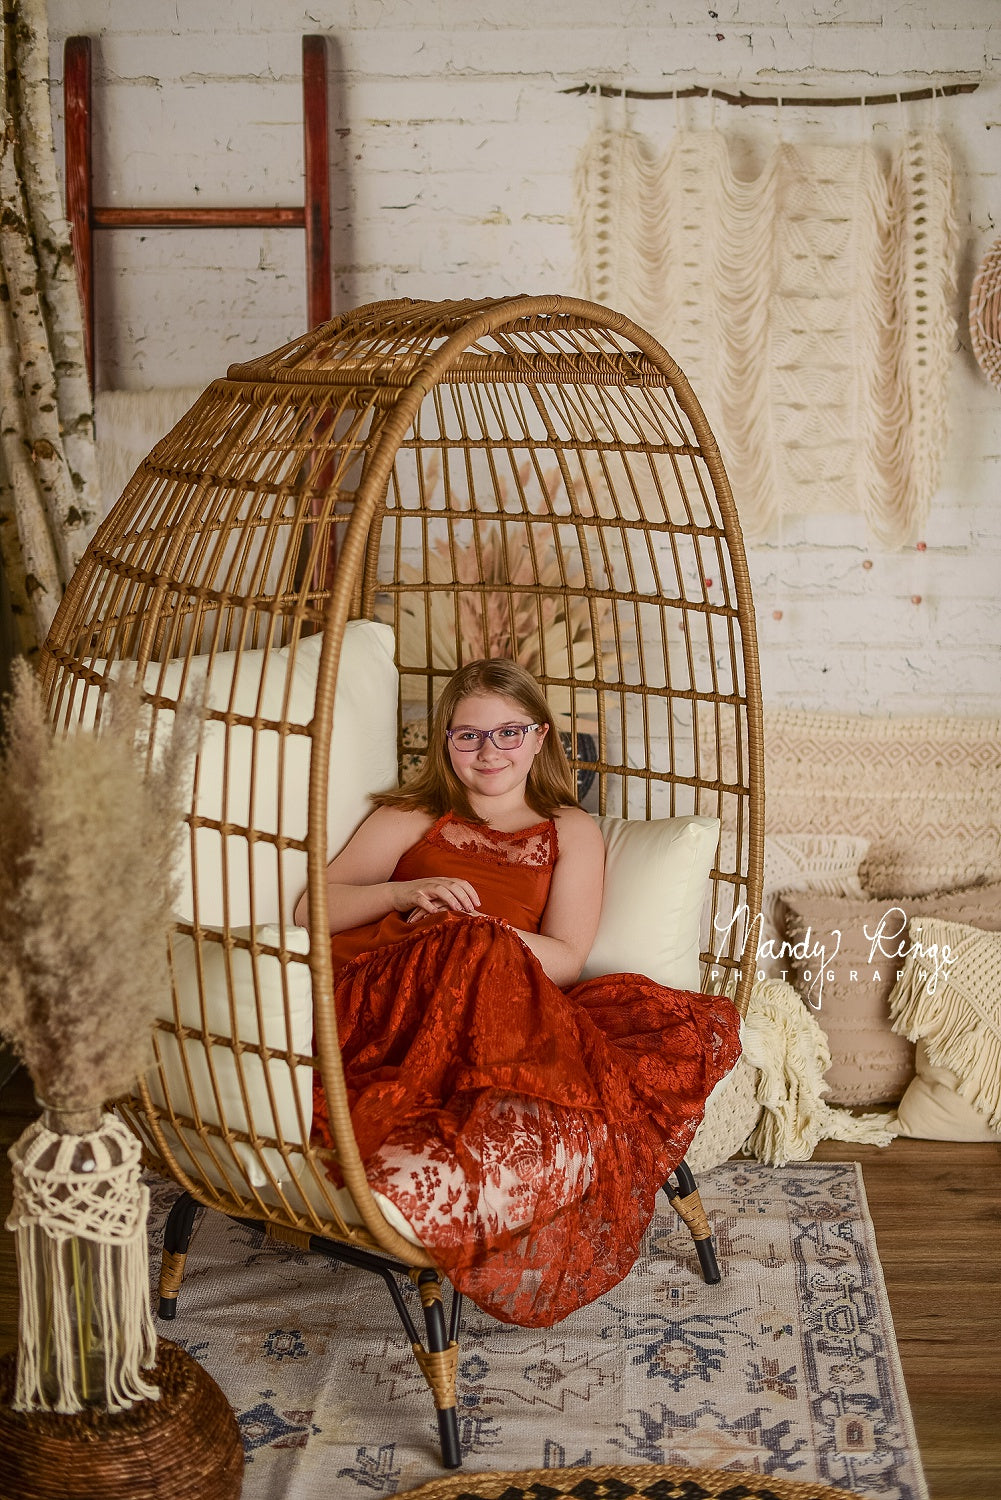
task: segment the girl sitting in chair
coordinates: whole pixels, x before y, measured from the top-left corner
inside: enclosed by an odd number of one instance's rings
[[[509,660],[483,660],[456,671],[437,703],[427,756],[419,772],[400,790],[386,794],[327,870],[337,1020],[353,1126],[371,1186],[396,1204],[443,1274],[483,1309],[502,1320],[528,1326],[550,1325],[605,1292],[630,1271],[657,1192],[686,1152],[713,1087],[739,1057],[738,1012],[726,998],[666,988],[639,974],[615,974],[576,983],[595,936],[601,907],[604,847],[596,822],[576,803],[574,781],[544,696],[531,675]],[[332,1145],[322,1088],[314,1106],[314,1143]],[[297,906],[296,921],[308,921],[306,896]]]

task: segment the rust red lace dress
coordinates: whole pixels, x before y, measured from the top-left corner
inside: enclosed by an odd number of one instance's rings
[[[604,975],[560,991],[513,929],[538,931],[557,854],[555,825],[549,821],[515,833],[500,833],[446,814],[399,860],[394,880],[437,874],[468,878],[479,893],[483,915],[438,914],[410,924],[399,914],[334,935],[335,1003],[353,1126],[372,1187],[395,1203],[440,1268],[464,1294],[499,1319],[528,1326],[551,1325],[618,1283],[633,1264],[659,1188],[687,1150],[711,1090],[739,1057],[738,1013],[725,998],[673,990],[635,974]],[[313,1139],[328,1147],[332,1140],[321,1086],[314,1100]]]

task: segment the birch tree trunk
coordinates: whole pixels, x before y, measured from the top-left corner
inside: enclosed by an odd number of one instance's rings
[[[44,640],[62,592],[59,567],[31,455],[20,397],[20,375],[15,333],[5,278],[0,283],[0,545],[22,652],[31,655]]]
[[[73,513],[65,518],[66,550],[73,572],[101,514],[94,428],[94,410],[86,364],[84,327],[70,233],[57,174],[52,125],[46,0],[17,0],[13,33],[13,57],[17,79],[18,114],[21,131],[21,172],[41,273],[42,311],[55,370],[59,420],[65,456],[76,495]]]
[[[15,605],[28,608],[36,644],[44,638],[63,591],[90,537],[98,514],[92,407],[83,357],[82,321],[66,221],[62,215],[55,173],[48,93],[48,39],[44,0],[18,0],[5,16],[3,33],[2,134],[0,141],[0,264],[6,297],[0,318],[0,448],[4,472],[0,486],[0,538]],[[13,554],[11,516],[15,517],[20,556]]]

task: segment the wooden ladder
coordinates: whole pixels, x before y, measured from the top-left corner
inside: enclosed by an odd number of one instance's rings
[[[302,206],[259,208],[163,207],[159,208],[101,207],[93,203],[92,144],[91,38],[84,36],[67,37],[64,50],[64,81],[66,205],[84,320],[86,358],[91,390],[95,389],[95,314],[94,231],[101,229],[142,228],[301,228],[305,230],[307,313],[309,329],[332,317],[330,245],[329,150],[326,49],[323,35],[306,35],[302,37],[304,152],[304,193]]]

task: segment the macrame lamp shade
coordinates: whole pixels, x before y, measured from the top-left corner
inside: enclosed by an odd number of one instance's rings
[[[992,385],[1001,390],[1001,239],[997,239],[983,258],[972,286],[969,313],[969,320],[972,348],[978,363]]]

